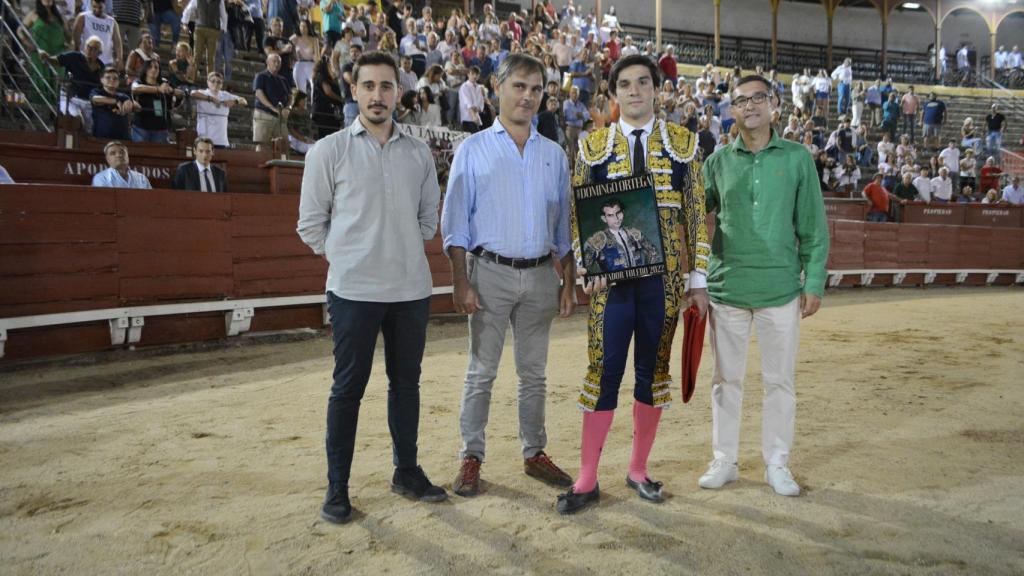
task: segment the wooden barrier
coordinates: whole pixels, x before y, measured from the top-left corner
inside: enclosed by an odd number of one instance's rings
[[[909,203],[903,207],[903,223],[924,224],[964,225],[966,217],[966,206],[962,204],[946,203],[925,204],[921,203]]]
[[[1007,205],[977,204],[966,205],[965,225],[978,226],[1002,227],[1019,228],[1024,227],[1024,207]]]

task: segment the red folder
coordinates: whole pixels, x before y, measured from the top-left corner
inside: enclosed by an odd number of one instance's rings
[[[684,334],[681,358],[682,358],[682,370],[681,385],[683,402],[687,403],[692,397],[696,387],[696,380],[703,348],[707,316],[701,317],[698,308],[694,305],[685,310],[683,314],[684,326]]]

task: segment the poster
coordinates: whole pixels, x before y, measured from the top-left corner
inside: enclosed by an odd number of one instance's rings
[[[611,181],[606,183],[585,185],[573,188],[576,215],[576,229],[572,230],[575,246],[580,247],[575,259],[583,263],[586,277],[603,276],[609,283],[665,273],[665,258],[659,226],[659,217],[655,193],[650,173],[645,175]]]

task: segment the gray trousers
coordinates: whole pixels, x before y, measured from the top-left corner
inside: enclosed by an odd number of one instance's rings
[[[545,373],[551,324],[559,309],[559,280],[550,261],[533,268],[517,269],[469,254],[467,258],[467,270],[470,284],[477,293],[482,309],[470,316],[470,359],[464,386],[460,420],[460,427],[463,444],[460,457],[474,456],[483,461],[485,452],[485,430],[488,420],[492,386],[495,380],[508,327],[512,328],[516,369],[519,381],[518,392],[519,432],[524,458],[533,457],[546,446],[545,417],[546,383]]]

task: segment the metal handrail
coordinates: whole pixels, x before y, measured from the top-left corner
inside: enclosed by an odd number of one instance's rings
[[[19,113],[30,123],[37,124],[49,133],[54,129],[36,108],[38,102],[45,106],[44,115],[47,111],[54,119],[57,115],[58,106],[56,101],[59,96],[59,90],[54,90],[54,103],[45,97],[45,92],[36,79],[44,77],[48,74],[54,78],[59,77],[55,68],[47,62],[42,62],[43,70],[28,56],[30,52],[22,42],[17,30],[23,31],[30,42],[32,51],[39,51],[39,47],[30,33],[19,19],[16,31],[12,30],[5,19],[0,19],[0,44],[5,36],[9,38],[11,44],[16,47],[24,57],[13,59],[20,74],[8,69],[7,65],[3,64],[3,73],[13,78],[21,76],[25,78],[40,98],[36,99],[29,98],[25,103],[16,107]],[[19,14],[8,0],[2,0],[4,10],[14,14]],[[34,118],[34,123],[26,108]],[[9,111],[14,106],[8,105]]]

